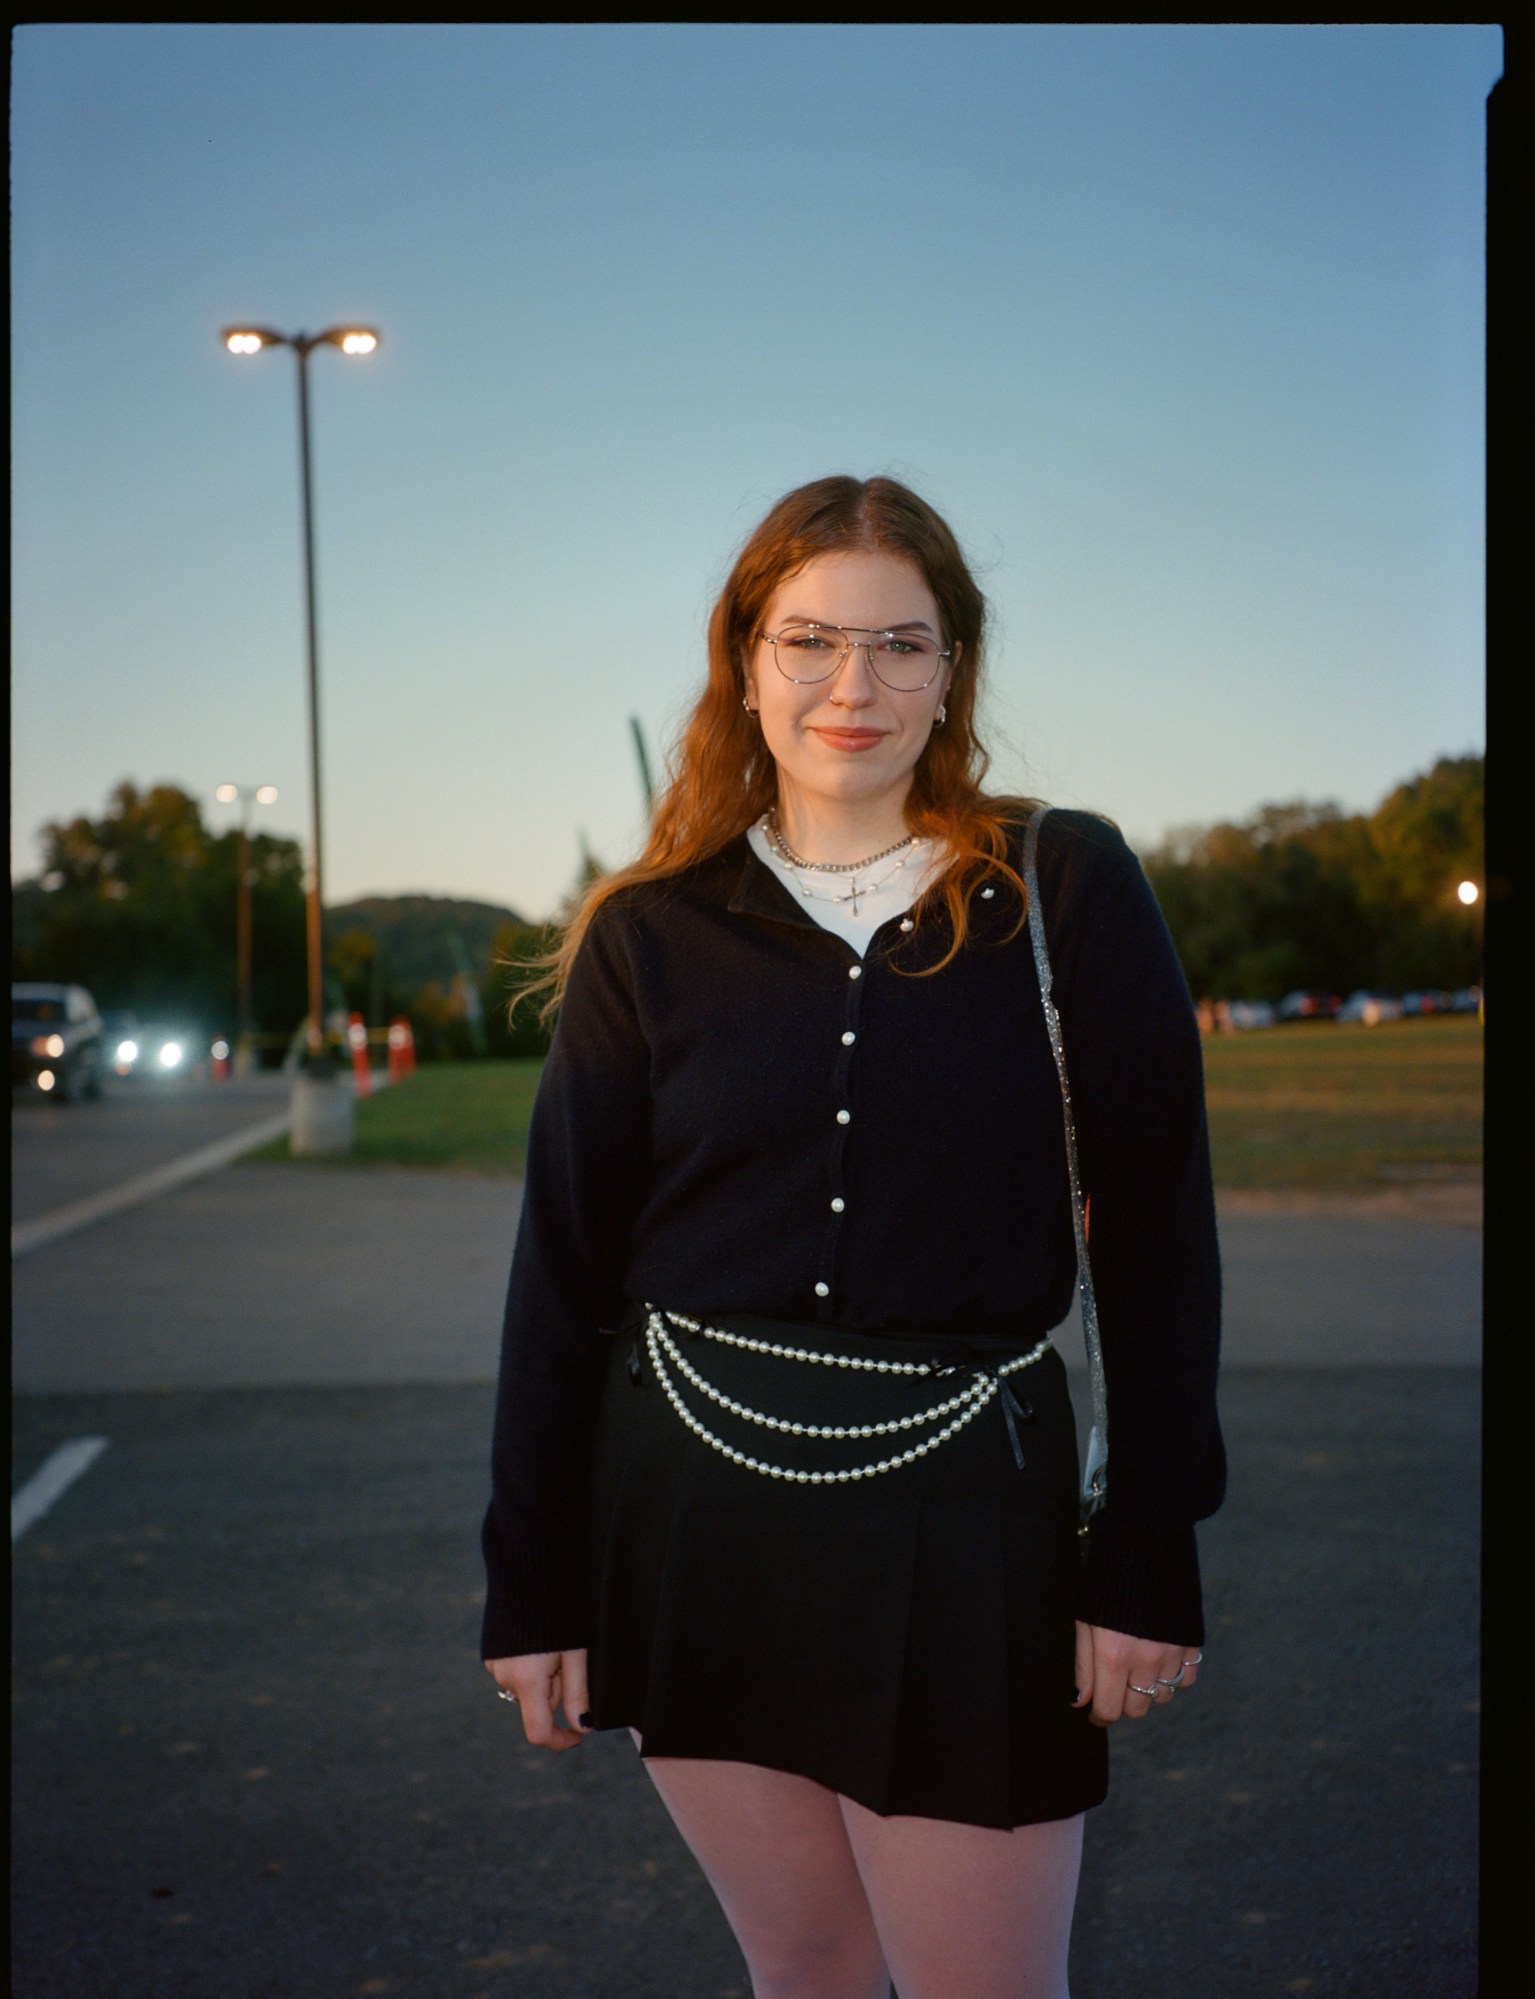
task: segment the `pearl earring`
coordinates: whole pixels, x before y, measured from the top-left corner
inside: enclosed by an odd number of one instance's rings
[[[748,699],[743,694],[742,701],[743,708],[748,715],[756,715],[758,711],[750,706]]]
[[[946,705],[940,704],[936,712],[934,727],[940,726],[946,721]]]

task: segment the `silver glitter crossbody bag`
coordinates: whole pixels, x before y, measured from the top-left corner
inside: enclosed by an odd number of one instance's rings
[[[1039,827],[1052,808],[1043,804],[1028,821],[1024,851],[1024,870],[1030,932],[1046,1023],[1061,1090],[1064,1129],[1073,1218],[1083,1330],[1088,1359],[1092,1418],[1082,1482],[1081,1509],[1083,1524],[1103,1505],[1107,1491],[1107,1399],[1094,1287],[1089,1259],[1086,1214],[1078,1161],[1074,1115],[1059,1015],[1052,998],[1052,979],[1037,870]]]

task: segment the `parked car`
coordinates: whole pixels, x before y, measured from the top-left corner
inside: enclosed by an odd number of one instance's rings
[[[1277,1012],[1279,1021],[1308,1020],[1332,1020],[1337,1016],[1341,1003],[1337,996],[1314,991],[1296,991],[1286,995],[1278,1004]]]
[[[1337,1017],[1340,1022],[1354,1022],[1370,1025],[1402,1019],[1403,1007],[1401,1000],[1392,996],[1360,990],[1350,996],[1343,1004]]]
[[[1214,1016],[1217,1028],[1222,1031],[1242,1031],[1263,1028],[1276,1024],[1276,1010],[1272,1003],[1262,1000],[1221,1000],[1215,1003]]]
[[[1456,1013],[1477,1013],[1480,1009],[1483,995],[1480,987],[1475,986],[1454,991],[1450,996],[1450,1011]]]
[[[12,984],[12,1085],[35,1090],[57,1102],[100,1097],[105,1066],[103,1024],[90,992],[82,986],[60,983],[26,982]]]

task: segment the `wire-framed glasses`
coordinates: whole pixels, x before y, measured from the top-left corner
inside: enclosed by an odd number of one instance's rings
[[[787,624],[778,633],[761,632],[761,637],[771,645],[778,670],[794,684],[813,684],[830,679],[838,672],[855,644],[865,649],[873,673],[893,691],[919,691],[932,683],[950,652],[941,648],[931,636],[922,632],[840,627],[809,622]]]

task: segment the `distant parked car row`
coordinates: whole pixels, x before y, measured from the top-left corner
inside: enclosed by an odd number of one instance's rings
[[[1384,1022],[1443,1013],[1478,1013],[1482,1005],[1482,988],[1470,987],[1453,992],[1438,989],[1413,992],[1398,996],[1361,989],[1344,999],[1323,992],[1295,991],[1274,1004],[1264,1000],[1231,1000],[1201,1001],[1197,1010],[1202,1031],[1249,1031],[1283,1022],[1328,1021],[1374,1025]]]
[[[98,1098],[108,1075],[120,1080],[162,1080],[200,1071],[207,1060],[208,1038],[192,1027],[170,1023],[142,1023],[130,1012],[100,1013],[86,987],[61,983],[24,982],[12,984],[12,1084],[60,1102]]]

